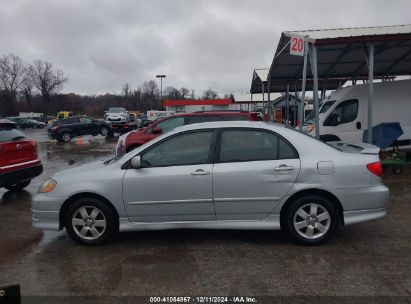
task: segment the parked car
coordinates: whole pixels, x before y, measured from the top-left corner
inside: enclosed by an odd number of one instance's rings
[[[64,119],[69,117],[73,117],[77,115],[74,112],[70,111],[61,111],[57,113],[56,117],[59,121],[59,119]]]
[[[333,141],[338,140],[352,142],[363,142],[363,132],[368,129],[368,84],[361,84],[342,88],[335,91],[321,103],[319,110],[319,126],[320,138],[325,141]],[[407,149],[411,148],[411,121],[409,117],[411,110],[411,105],[409,101],[411,93],[411,80],[400,80],[375,83],[373,97],[373,127],[384,122],[399,122],[404,132],[396,143],[400,148]],[[311,134],[315,133],[314,111],[307,118],[304,124],[304,130]]]
[[[71,238],[82,244],[101,244],[119,231],[187,228],[234,229],[284,229],[294,240],[307,244],[318,244],[330,239],[338,227],[385,217],[390,190],[381,183],[381,165],[377,147],[366,144],[359,146],[335,144],[335,147],[293,130],[273,124],[258,122],[232,121],[188,125],[173,130],[122,156],[118,156],[104,162],[98,161],[58,173],[43,183],[32,200],[33,224],[36,228],[58,230],[65,227]]]
[[[4,187],[10,191],[23,189],[28,186],[33,178],[39,175],[43,172],[43,167],[37,153],[37,143],[33,140],[27,138],[25,134],[15,128],[15,124],[8,120],[0,119],[0,187]]]
[[[129,123],[129,115],[128,111],[124,108],[109,108],[105,113],[104,117],[105,121],[110,123],[117,124],[124,124]]]
[[[97,120],[89,117],[83,116],[76,117],[71,117],[64,119],[56,120],[49,126],[48,131],[49,138],[54,139],[61,141],[68,142],[74,137],[85,135],[90,135],[97,136],[99,133],[103,136],[108,136],[112,134],[112,129],[110,124],[103,121]]]
[[[130,132],[119,138],[116,148],[116,153],[120,155],[130,151],[157,137],[172,130],[177,127],[190,124],[215,121],[243,121],[245,120],[254,121],[258,120],[257,114],[249,112],[237,111],[209,111],[205,112],[199,112],[175,114],[156,121],[144,129],[134,132]]]
[[[22,119],[24,120],[20,120],[17,124],[16,122],[16,126],[22,129],[33,128],[43,128],[47,125],[45,123],[37,121],[38,120],[30,119]]]

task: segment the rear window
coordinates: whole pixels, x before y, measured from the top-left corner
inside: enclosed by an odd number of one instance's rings
[[[0,142],[8,142],[18,140],[25,138],[26,138],[26,135],[20,131],[15,129],[11,127],[0,126]]]
[[[187,116],[187,123],[185,124],[191,124],[207,122],[221,121],[222,120],[221,116],[213,115],[202,115],[198,116]]]
[[[222,120],[225,121],[246,121],[248,120],[248,116],[246,115],[224,115],[223,117],[222,115]]]
[[[61,120],[60,123],[66,125],[71,124],[75,124],[80,122],[79,118],[66,118],[68,119]]]

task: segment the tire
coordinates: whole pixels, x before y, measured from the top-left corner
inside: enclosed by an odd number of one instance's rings
[[[66,230],[71,238],[78,243],[84,245],[99,245],[104,243],[116,234],[118,230],[118,218],[108,206],[106,203],[96,198],[84,197],[72,202],[63,215]]]
[[[100,133],[101,135],[106,137],[107,135],[108,137],[109,132],[108,128],[104,126],[100,128]]]
[[[23,181],[16,184],[10,185],[6,185],[5,188],[10,191],[16,191],[21,190],[26,187],[30,184],[31,180],[25,180],[27,181]]]
[[[340,219],[337,208],[335,206],[331,201],[324,197],[316,195],[310,195],[298,198],[290,204],[287,208],[282,222],[282,226],[293,240],[299,243],[307,245],[318,245],[327,241],[334,235],[339,225]],[[310,216],[312,212],[314,216]]]
[[[71,134],[67,132],[64,132],[62,135],[62,141],[66,142],[70,142],[71,140]]]

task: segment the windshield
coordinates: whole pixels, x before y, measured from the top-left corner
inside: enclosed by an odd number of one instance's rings
[[[333,101],[329,101],[321,103],[319,107],[319,118],[321,118],[323,114],[329,110],[335,102],[335,100],[331,100]],[[313,110],[307,117],[304,123],[305,124],[314,124],[314,122],[315,116],[314,118],[315,113]]]
[[[111,113],[120,113],[125,112],[127,111],[123,108],[111,108],[106,112]]]

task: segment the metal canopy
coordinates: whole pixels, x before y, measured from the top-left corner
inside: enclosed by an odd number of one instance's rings
[[[258,93],[259,95],[262,91],[262,86],[264,83],[264,90],[267,94],[267,78],[269,70],[268,68],[266,69],[254,69],[251,85],[250,93],[254,94]],[[286,92],[288,83],[290,87],[290,90],[294,90],[301,91],[302,87],[301,78],[301,74],[300,77],[292,80],[272,80],[270,86],[270,93],[277,92]],[[335,78],[331,79],[319,79],[319,89],[322,90],[324,88],[328,90],[334,90],[342,86],[347,80],[351,80],[352,78],[349,79],[345,78]],[[312,91],[313,87],[313,79],[307,79],[306,90]]]
[[[319,89],[323,79],[332,78],[359,79],[368,77],[368,66],[365,57],[367,53],[367,46],[372,43],[374,47],[374,77],[398,76],[411,74],[411,25],[401,25],[399,26],[391,26],[360,28],[283,32],[280,39],[269,73],[272,82],[279,81],[295,80],[301,78],[303,62],[303,57],[290,55],[287,45],[292,35],[309,36],[308,42],[316,46],[318,59],[317,63]],[[313,78],[312,69],[307,67],[307,79]]]

